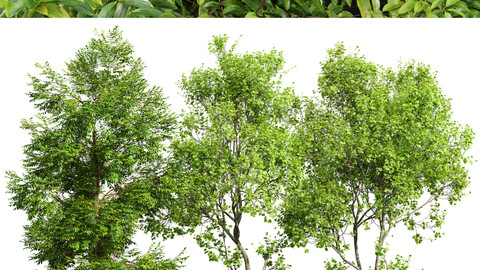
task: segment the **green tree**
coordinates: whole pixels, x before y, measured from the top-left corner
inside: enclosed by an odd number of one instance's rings
[[[470,127],[461,125],[451,119],[451,108],[449,100],[443,95],[429,67],[412,61],[400,65],[397,71],[368,62],[356,53],[347,54],[343,45],[339,44],[329,51],[327,59],[321,63],[322,71],[318,80],[320,98],[312,99],[305,103],[303,119],[297,130],[297,141],[301,143],[306,173],[307,177],[294,183],[288,190],[279,222],[290,240],[300,246],[312,241],[316,246],[336,251],[342,260],[326,262],[327,269],[366,269],[360,257],[359,239],[362,231],[373,227],[378,229],[378,237],[375,243],[373,269],[407,269],[409,260],[398,255],[394,261],[386,262],[386,239],[396,225],[403,224],[414,233],[413,238],[418,243],[430,235],[432,240],[441,236],[439,229],[444,221],[445,211],[439,201],[446,199],[450,204],[454,204],[461,199],[469,182],[465,164],[471,159],[464,154],[470,148],[473,138],[473,132]],[[353,243],[353,257],[347,253]]]
[[[133,46],[123,38],[118,28],[106,32],[102,32],[85,47],[76,52],[76,58],[66,63],[67,69],[62,73],[54,71],[48,63],[36,65],[41,69],[40,77],[30,76],[33,90],[27,94],[40,112],[37,117],[22,121],[22,128],[28,130],[32,141],[24,147],[24,174],[20,176],[13,172],[7,171],[9,192],[13,194],[11,201],[12,206],[27,213],[29,224],[25,226],[24,246],[33,251],[32,259],[38,263],[47,262],[52,269],[64,269],[74,266],[82,260],[92,264],[106,265],[121,259],[132,240],[143,214],[158,205],[149,192],[150,186],[149,181],[158,174],[164,163],[164,141],[170,137],[175,124],[174,115],[170,113],[160,88],[149,86],[143,75],[144,63],[132,56]],[[153,254],[159,258],[158,250],[152,250]]]
[[[268,223],[276,212],[276,202],[282,192],[284,184],[296,175],[295,161],[292,157],[291,129],[294,125],[298,100],[290,88],[282,88],[280,83],[284,61],[281,53],[276,51],[239,54],[235,53],[236,43],[228,49],[226,36],[215,36],[210,44],[210,52],[217,57],[217,67],[194,69],[188,77],[184,75],[179,83],[189,107],[189,112],[184,114],[180,132],[173,140],[171,145],[173,160],[167,174],[173,179],[177,186],[175,205],[170,216],[179,224],[194,227],[202,225],[202,231],[195,236],[198,244],[203,247],[210,260],[215,261],[221,260],[230,269],[238,269],[243,264],[246,269],[251,269],[248,253],[241,236],[246,233],[240,229],[244,215],[256,216],[261,215]],[[259,251],[265,260],[265,266],[273,264],[273,249],[264,247]],[[285,267],[280,256],[277,267]]]

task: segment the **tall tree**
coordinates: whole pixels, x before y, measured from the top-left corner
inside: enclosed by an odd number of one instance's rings
[[[286,181],[295,176],[295,161],[292,157],[291,131],[296,119],[295,109],[298,101],[291,88],[282,89],[280,81],[284,62],[281,53],[276,51],[239,54],[235,53],[236,43],[230,48],[226,47],[227,36],[215,36],[210,44],[210,52],[217,57],[216,67],[194,69],[188,77],[184,75],[179,84],[185,97],[190,111],[184,114],[180,133],[172,140],[173,162],[168,174],[177,184],[177,204],[171,215],[178,223],[192,227],[203,225],[202,231],[196,235],[196,240],[214,262],[220,260],[230,269],[239,269],[243,262],[245,269],[251,269],[249,256],[241,237],[247,233],[240,229],[244,215],[262,215],[268,222],[276,210],[275,205]],[[268,252],[262,251],[262,255],[268,265],[273,263]]]
[[[369,62],[356,53],[347,54],[343,45],[339,44],[329,51],[327,59],[321,63],[322,71],[318,80],[320,98],[313,99],[306,103],[304,118],[297,131],[298,141],[302,145],[305,168],[307,177],[294,183],[289,189],[280,222],[291,241],[298,245],[303,245],[310,241],[321,247],[335,250],[342,260],[326,262],[327,269],[366,269],[360,253],[359,243],[362,230],[376,227],[378,232],[372,269],[407,269],[409,260],[399,256],[387,263],[386,254],[386,241],[393,228],[402,223],[410,230],[415,231],[413,237],[418,244],[427,236],[424,232],[431,230],[433,239],[440,237],[439,229],[444,222],[445,212],[439,200],[446,199],[452,205],[461,199],[469,183],[465,164],[471,159],[464,154],[470,148],[473,138],[473,131],[467,126],[462,126],[451,119],[452,112],[449,100],[443,95],[433,74],[428,66],[411,62],[400,65],[397,72]],[[347,254],[353,243],[353,257]]]
[[[67,69],[62,73],[54,71],[48,63],[36,66],[41,69],[40,77],[30,76],[33,89],[28,94],[40,113],[37,117],[22,121],[22,127],[31,133],[31,142],[24,147],[24,174],[20,176],[13,172],[7,172],[12,206],[27,213],[29,224],[25,226],[24,246],[33,251],[32,259],[38,263],[47,262],[53,269],[63,269],[77,265],[81,262],[99,266],[121,257],[132,242],[132,238],[143,214],[156,204],[149,192],[149,179],[155,176],[164,164],[163,152],[165,139],[170,138],[175,122],[174,116],[170,113],[161,89],[149,86],[143,75],[144,63],[138,58],[133,58],[133,46],[123,38],[119,29],[115,28],[106,33],[102,32],[85,47],[76,52],[76,58],[66,63]],[[153,254],[158,257],[162,254],[154,250]]]

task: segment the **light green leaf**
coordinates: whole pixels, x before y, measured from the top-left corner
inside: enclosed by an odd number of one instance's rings
[[[372,0],[372,4],[373,12],[377,12],[376,13],[380,12],[380,0]]]
[[[101,0],[90,0],[93,1],[95,3],[101,5],[99,6],[103,6],[103,4]]]
[[[177,17],[173,14],[169,13],[164,13],[162,16],[162,18],[175,18]]]
[[[420,12],[423,11],[423,2],[421,1],[417,1],[419,2],[415,3],[414,10],[415,14]]]
[[[21,11],[26,8],[26,0],[18,0],[18,1],[14,3],[7,9],[7,8],[5,9],[7,17],[12,17],[14,16]]]
[[[405,4],[401,6],[398,12],[400,14],[404,14],[408,12],[413,9],[417,1],[415,0],[410,0],[405,3]]]
[[[435,0],[432,5],[431,8],[432,10],[436,8],[436,7],[440,7],[441,3],[445,1],[446,0]]]
[[[448,12],[446,10],[444,14],[445,18],[452,18],[451,14]]]
[[[71,17],[69,15],[63,8],[56,4],[48,3],[43,4],[45,5],[48,11],[48,15],[47,16],[51,18],[67,18]]]
[[[248,12],[245,17],[246,18],[258,18],[255,12]]]
[[[389,2],[383,7],[383,11],[391,11],[396,9],[400,7],[405,3],[403,2],[393,3]]]
[[[370,12],[371,14],[371,7],[370,0],[357,0],[357,4],[363,18],[371,17]]]
[[[46,16],[48,16],[48,11],[47,7],[43,4],[39,4],[34,10],[35,11]]]
[[[453,5],[459,1],[461,0],[447,0],[446,3],[446,7]]]
[[[203,6],[205,7],[203,8],[210,9],[219,9],[221,8],[219,3],[215,1],[211,1],[209,2]]]
[[[466,17],[464,13],[456,9],[451,8],[446,10],[448,11],[448,12],[457,14],[458,15],[464,18]]]
[[[353,14],[348,11],[343,11],[337,15],[339,16],[337,17],[346,18],[352,18],[354,17]]]

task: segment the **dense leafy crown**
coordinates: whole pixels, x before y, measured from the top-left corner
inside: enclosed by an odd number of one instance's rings
[[[99,0],[0,0],[0,17],[49,17],[53,18],[84,17],[184,17],[265,17],[269,18],[284,17],[381,17],[480,17],[480,0],[358,0],[354,1],[350,0],[229,0],[222,1],[216,0],[123,0],[119,1]]]
[[[204,247],[212,260],[222,259],[229,269],[238,269],[242,257],[247,265],[247,255],[241,243],[240,226],[243,214],[268,216],[274,212],[274,204],[280,193],[283,183],[293,176],[293,171],[287,170],[292,164],[290,131],[294,123],[294,110],[297,100],[291,88],[281,89],[280,81],[284,60],[277,50],[239,54],[235,52],[236,44],[231,47],[226,47],[227,37],[217,36],[210,45],[210,51],[217,56],[217,66],[213,68],[204,68],[194,69],[189,76],[183,76],[180,85],[190,110],[184,114],[180,132],[172,142],[173,162],[168,174],[177,180],[178,208],[183,210],[175,211],[177,222],[194,226],[206,223],[206,231],[197,237],[199,244]],[[235,249],[231,252],[225,243],[225,238],[235,244]],[[218,253],[211,251],[217,249]]]
[[[104,260],[121,255],[130,244],[139,220],[148,207],[155,205],[148,191],[148,179],[156,174],[163,162],[162,152],[164,140],[170,137],[174,121],[160,89],[156,87],[149,88],[142,74],[144,66],[141,60],[132,57],[132,44],[122,39],[119,29],[115,28],[107,33],[102,32],[85,47],[77,52],[75,58],[67,63],[67,69],[63,74],[53,70],[48,63],[38,66],[41,70],[39,77],[31,76],[32,91],[28,94],[40,113],[37,118],[22,121],[22,128],[31,132],[31,142],[24,147],[25,159],[23,177],[9,171],[9,189],[13,196],[10,203],[16,208],[27,212],[29,223],[25,228],[25,246],[34,251],[33,259],[40,263],[46,261],[53,267],[72,266],[78,258],[91,262]]]
[[[465,165],[469,159],[464,153],[470,148],[473,138],[473,132],[468,126],[463,127],[451,119],[451,107],[448,99],[443,96],[429,67],[413,62],[404,63],[395,71],[374,64],[355,54],[347,55],[345,49],[341,44],[329,51],[329,56],[322,64],[322,71],[318,80],[321,99],[311,100],[305,105],[304,121],[297,129],[304,153],[305,167],[308,177],[292,186],[286,200],[281,223],[290,239],[299,245],[310,239],[320,247],[332,248],[344,257],[349,247],[346,237],[349,231],[353,237],[355,252],[360,227],[378,226],[380,233],[377,244],[375,269],[384,263],[385,239],[391,229],[402,222],[411,230],[415,230],[414,238],[418,243],[423,240],[419,230],[432,229],[434,238],[441,236],[437,230],[443,222],[444,215],[439,200],[446,199],[453,204],[461,198],[469,182]],[[354,263],[344,258],[345,263],[362,270],[358,256]]]

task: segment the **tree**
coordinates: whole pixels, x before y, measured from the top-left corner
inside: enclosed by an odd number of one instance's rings
[[[33,251],[32,259],[38,263],[47,262],[50,267],[56,269],[65,269],[83,261],[93,265],[105,265],[120,260],[128,247],[143,215],[159,204],[151,197],[149,179],[156,177],[164,162],[163,152],[165,140],[170,138],[175,124],[174,115],[170,113],[161,89],[149,86],[143,75],[144,63],[132,56],[133,46],[123,38],[119,29],[115,28],[106,33],[102,32],[85,47],[76,52],[76,58],[66,63],[67,69],[63,74],[53,70],[48,63],[36,65],[41,69],[40,77],[30,76],[33,90],[27,94],[40,112],[35,119],[23,120],[22,127],[31,133],[31,142],[24,147],[25,160],[23,165],[25,172],[22,177],[11,171],[6,173],[10,179],[8,186],[12,206],[27,213],[29,224],[25,226],[24,246]],[[152,256],[159,256],[158,250],[153,250]]]
[[[360,255],[359,241],[362,230],[374,227],[379,230],[375,246],[373,269],[407,269],[409,260],[399,256],[389,263],[386,258],[386,241],[393,228],[401,223],[414,232],[413,239],[419,244],[426,236],[425,231],[431,231],[434,240],[442,235],[438,230],[444,222],[445,212],[440,201],[445,198],[452,205],[461,199],[469,183],[465,164],[471,159],[464,154],[472,144],[473,132],[470,127],[461,125],[451,119],[452,112],[449,100],[443,96],[434,75],[428,66],[411,61],[400,65],[397,71],[368,62],[356,53],[348,55],[342,43],[328,51],[328,58],[321,63],[322,71],[318,80],[320,98],[312,99],[305,103],[303,120],[297,130],[297,141],[301,143],[306,173],[307,177],[295,182],[288,190],[279,222],[292,243],[303,246],[310,241],[321,247],[334,250],[341,257],[340,261],[332,260],[326,263],[327,269],[366,269]],[[349,257],[347,253],[353,243],[353,257]]]
[[[179,224],[192,227],[202,225],[202,231],[195,236],[198,244],[202,247],[212,261],[222,260],[229,269],[238,269],[243,262],[245,269],[251,269],[248,253],[241,236],[245,233],[240,229],[244,215],[263,216],[268,223],[276,211],[276,202],[282,192],[284,183],[295,177],[295,161],[292,157],[291,129],[294,125],[298,100],[290,88],[281,89],[280,82],[284,61],[281,54],[275,50],[268,52],[257,52],[242,54],[235,53],[236,43],[230,48],[226,47],[227,36],[215,36],[210,44],[210,52],[217,57],[217,67],[194,69],[188,77],[184,75],[179,83],[190,111],[184,114],[179,134],[173,140],[171,145],[172,157],[172,164],[166,173],[176,185],[176,204],[171,206],[170,217]],[[274,261],[270,258],[272,250],[264,248],[260,252],[265,259],[264,269]],[[280,259],[277,267],[284,267]],[[234,249],[229,247],[233,241]]]

